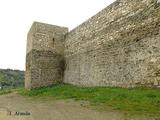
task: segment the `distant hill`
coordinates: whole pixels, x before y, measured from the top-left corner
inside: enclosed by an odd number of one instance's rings
[[[17,70],[7,69],[0,69],[0,87],[5,88],[12,88],[23,87],[24,85],[24,71]]]

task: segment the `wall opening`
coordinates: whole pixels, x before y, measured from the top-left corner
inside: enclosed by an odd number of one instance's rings
[[[52,41],[53,43],[52,44],[54,48],[55,44],[54,46],[55,42],[55,39],[53,37]]]

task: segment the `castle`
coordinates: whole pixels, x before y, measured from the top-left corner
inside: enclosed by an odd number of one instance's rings
[[[25,79],[25,87],[28,89],[52,85],[56,83],[66,83],[83,86],[101,86],[124,87],[147,86],[160,87],[160,0],[118,0],[71,31],[68,31],[68,28],[36,22],[34,22],[28,34],[27,43],[26,68]]]

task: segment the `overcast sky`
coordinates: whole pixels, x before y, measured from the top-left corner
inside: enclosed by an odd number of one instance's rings
[[[6,69],[7,68],[25,70],[25,65],[26,45],[27,33],[29,30],[33,21],[37,21],[51,24],[56,25],[68,27],[69,29],[70,30],[77,26],[110,4],[116,0],[1,0],[0,3],[0,68]]]

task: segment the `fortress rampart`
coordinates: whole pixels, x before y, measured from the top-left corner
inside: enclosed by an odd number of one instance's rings
[[[35,22],[28,34],[28,38],[26,66],[26,80],[25,78],[26,88],[32,88],[51,85],[58,82],[61,82],[84,86],[111,86],[124,87],[147,86],[160,86],[160,0],[118,0],[97,14],[71,31],[69,33],[67,28]]]

